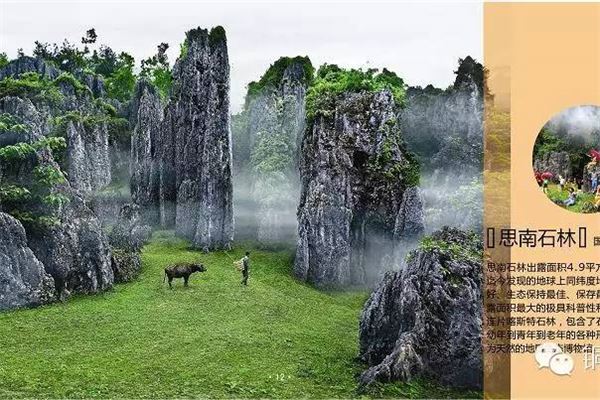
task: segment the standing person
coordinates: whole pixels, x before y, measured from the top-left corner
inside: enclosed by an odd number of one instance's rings
[[[548,187],[549,183],[549,181],[546,177],[545,179],[544,177],[542,185],[542,190],[544,194],[547,194]]]
[[[564,190],[566,182],[565,178],[561,175],[559,175],[559,186],[561,193]]]
[[[591,186],[592,192],[595,192],[598,186],[598,173],[595,171],[594,170],[591,174]]]
[[[246,286],[248,285],[249,269],[249,258],[250,252],[247,251],[242,259],[242,278],[243,276],[241,283],[242,284]]]

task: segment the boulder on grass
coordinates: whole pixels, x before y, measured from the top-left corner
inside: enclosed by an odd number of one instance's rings
[[[462,388],[481,389],[483,381],[482,345],[482,243],[478,236],[455,229],[445,228],[422,240],[419,248],[408,254],[406,264],[400,271],[388,273],[366,303],[360,322],[360,358],[368,364],[368,369],[360,376],[360,384],[364,387],[376,381],[407,381],[420,377],[433,379],[445,385]]]

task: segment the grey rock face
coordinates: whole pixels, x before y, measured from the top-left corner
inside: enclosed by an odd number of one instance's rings
[[[160,221],[159,212],[160,178],[158,149],[162,117],[162,108],[158,92],[154,86],[144,80],[137,83],[134,100],[135,108],[135,119],[131,142],[130,173],[130,183],[132,200],[141,207],[145,222],[153,225],[158,225]]]
[[[403,195],[401,206],[396,219],[394,229],[394,237],[400,240],[410,240],[417,239],[424,232],[424,224],[423,201],[419,188],[415,186],[407,188]]]
[[[56,68],[46,63],[44,60],[27,56],[23,56],[11,61],[4,67],[0,69],[0,79],[3,79],[7,77],[17,77],[22,74],[28,72],[34,72],[50,79],[55,79],[60,73]]]
[[[177,234],[190,239],[195,246],[204,250],[229,247],[233,237],[233,215],[231,149],[231,137],[229,127],[229,66],[224,28],[218,27],[209,32],[200,28],[187,33],[187,53],[176,62],[173,71],[173,86],[170,100],[165,112],[160,141],[160,165],[159,188],[161,221],[168,225],[174,223]]]
[[[409,195],[403,202],[405,192],[410,185],[407,174],[412,164],[403,149],[395,115],[395,104],[388,90],[376,93],[346,94],[337,98],[334,112],[329,116],[319,115],[307,129],[303,140],[301,164],[302,190],[298,212],[298,243],[294,271],[298,277],[324,287],[368,284],[377,280],[380,272],[394,265],[393,254],[399,238],[405,232],[418,228],[411,222],[419,220],[418,201]],[[404,208],[399,218],[403,203]]]
[[[78,78],[89,88],[92,93],[96,98],[101,97],[105,95],[105,86],[103,78],[101,76],[94,74],[90,74],[82,73],[78,74]]]
[[[119,217],[109,236],[110,243],[113,247],[130,251],[139,252],[144,244],[147,242],[151,234],[151,228],[147,225],[143,224],[140,212],[140,207],[136,204],[126,204],[120,209]]]
[[[129,282],[137,278],[141,270],[141,260],[139,252],[132,252],[119,249],[113,249],[112,252],[111,264],[114,275],[115,283],[124,283]]]
[[[18,121],[26,126],[26,132],[4,132],[0,137],[0,147],[14,144],[25,141],[30,143],[41,138],[48,132],[47,119],[46,115],[38,111],[29,99],[23,99],[16,97],[5,97],[0,100],[0,112],[9,114],[18,119]]]
[[[430,86],[425,88],[411,88],[407,90],[406,106],[399,114],[402,130],[409,149],[420,156],[426,169],[432,170],[432,177],[437,185],[449,182],[455,185],[459,182],[468,182],[476,175],[481,173],[483,160],[483,95],[475,82],[468,80],[456,88],[443,91]]]
[[[563,151],[564,152],[550,152],[534,160],[534,170],[541,172],[551,172],[557,180],[559,175],[560,175],[567,179],[573,177],[573,172],[571,169],[570,157],[568,153]]]
[[[67,128],[67,165],[66,169],[72,187],[82,193],[86,193],[91,191],[100,189],[110,184],[111,180],[111,162],[109,153],[108,136],[108,130],[106,124],[99,124],[87,129],[82,122],[69,122]]]
[[[27,235],[28,246],[38,260],[42,263],[45,270],[53,279],[58,299],[65,299],[71,292],[92,293],[104,290],[112,286],[113,276],[110,266],[110,250],[107,239],[96,216],[85,204],[82,198],[66,182],[52,189],[52,193],[64,196],[69,202],[53,210],[52,216],[57,222],[28,230]],[[8,168],[0,164],[0,179],[9,179],[19,185],[26,184],[31,180],[31,172],[34,167],[50,167],[59,171],[59,166],[54,160],[50,151],[42,148],[28,161],[20,164],[18,169]],[[31,212],[38,212],[42,210],[43,204],[31,205]]]
[[[140,214],[140,207],[136,204],[125,204],[120,211],[119,217],[109,236],[109,241],[112,247],[112,268],[114,273],[115,281],[118,283],[131,281],[138,275],[141,269],[141,262],[140,253],[142,246],[149,240],[151,233],[151,228],[147,225],[142,225],[142,218]]]
[[[454,254],[435,245],[417,249],[410,253],[406,266],[397,272],[389,272],[370,297],[364,307],[360,323],[360,358],[370,366],[360,377],[360,383],[364,386],[377,381],[405,381],[424,376],[450,386],[481,389],[483,382],[482,343],[482,257],[482,245],[479,238],[455,229],[445,228],[432,235],[432,242],[461,246],[461,254]]]
[[[424,88],[418,87],[408,87],[406,98],[406,105],[399,114],[401,128],[409,150],[416,154],[422,165],[423,176],[427,176],[420,188],[422,192],[426,231],[432,232],[446,225],[482,230],[483,212],[482,202],[483,194],[483,129],[485,88],[483,86],[484,67],[469,56],[459,63],[454,86],[443,90],[429,85]]]
[[[64,300],[70,293],[94,293],[110,288],[114,281],[109,243],[95,214],[88,208],[81,196],[92,190],[101,188],[109,184],[111,179],[108,143],[108,130],[105,123],[96,123],[91,126],[81,122],[68,122],[67,127],[67,147],[65,158],[67,177],[70,181],[49,187],[50,194],[62,195],[71,201],[62,205],[47,205],[41,201],[33,202],[26,211],[41,217],[30,225],[26,223],[27,233],[27,245],[33,257],[28,258],[30,271],[34,271],[41,265],[52,283],[51,294]],[[58,103],[41,100],[32,103],[29,99],[8,97],[0,99],[0,107],[2,111],[10,114],[27,128],[11,142],[0,142],[0,146],[22,142],[34,142],[49,134],[50,128],[55,127],[51,116],[63,116],[66,111],[77,111],[77,115],[87,115],[95,110],[91,95],[87,90],[80,93],[70,84],[64,82],[60,87],[66,98]],[[54,170],[61,170],[49,149],[43,149],[15,165],[0,165],[0,180],[5,179],[25,187],[31,187],[34,181],[33,167],[50,167]],[[56,78],[60,71],[40,60],[28,57],[21,57],[0,70],[0,77],[17,76],[26,72],[36,72],[50,79]],[[96,79],[91,79],[86,82],[100,91],[102,82]],[[12,296],[21,296],[21,287],[11,286]],[[32,280],[33,272],[28,272],[21,266],[23,277]],[[30,305],[40,304],[33,294]],[[5,229],[0,226],[0,235],[4,239]]]
[[[63,299],[71,293],[95,293],[111,288],[114,281],[113,271],[111,267],[111,255],[109,243],[98,219],[77,194],[73,193],[70,201],[60,216],[60,223],[40,234],[29,238],[29,244],[37,257],[44,265],[47,272],[54,278],[58,295]]]
[[[0,311],[21,307],[36,306],[50,302],[55,299],[55,292],[54,281],[51,276],[47,274],[42,263],[36,257],[28,246],[25,231],[20,222],[9,215],[0,212]]]

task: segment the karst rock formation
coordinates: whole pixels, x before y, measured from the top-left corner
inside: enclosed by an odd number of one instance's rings
[[[570,157],[568,153],[564,151],[560,151],[558,152],[550,152],[542,155],[535,159],[533,167],[535,171],[542,172],[551,172],[558,180],[559,175],[567,179],[573,176]]]
[[[301,195],[298,210],[298,243],[294,269],[295,275],[320,287],[338,287],[370,284],[378,280],[381,271],[392,268],[396,263],[395,251],[398,244],[412,236],[417,236],[423,231],[422,208],[413,179],[415,163],[405,150],[398,124],[393,96],[387,89],[376,92],[343,93],[336,96],[333,111],[317,115],[308,125],[303,138],[300,163]]]
[[[375,382],[404,381],[424,377],[454,387],[481,389],[483,384],[482,337],[482,244],[479,237],[453,228],[444,228],[425,240],[421,246],[410,253],[405,266],[396,272],[388,272],[365,304],[360,322],[360,357],[369,367],[360,377],[361,386],[367,386]]]
[[[194,246],[206,251],[219,248],[228,248],[233,238],[233,200],[231,143],[229,105],[229,66],[225,31],[221,26],[208,31],[200,28],[187,32],[185,46],[186,50],[175,63],[173,70],[173,86],[163,114],[157,93],[146,84],[138,85],[135,104],[136,124],[132,141],[132,158],[140,163],[133,161],[131,186],[134,201],[142,207],[142,213],[150,223],[158,221],[163,227],[174,227],[177,234],[192,241]]]
[[[7,214],[0,212],[0,260],[0,311],[20,307],[41,305],[55,299],[55,289],[54,280],[46,271],[43,264],[38,260],[28,245],[25,230],[19,221]]]
[[[449,181],[454,185],[462,181],[470,181],[474,175],[480,174],[482,168],[483,150],[483,128],[485,87],[483,79],[484,71],[483,66],[469,56],[459,60],[454,85],[444,90],[429,85],[425,87],[408,87],[406,95],[406,105],[399,113],[401,128],[409,149],[418,155],[423,162],[424,168],[432,170],[432,181],[439,185]]]
[[[0,184],[17,194],[24,190],[29,190],[29,195],[14,200],[4,195],[0,200],[1,222],[0,231],[3,241],[0,247],[0,274],[8,284],[0,284],[0,310],[39,305],[59,299],[63,300],[74,293],[96,293],[112,288],[115,276],[111,265],[112,249],[98,217],[89,207],[89,195],[111,184],[113,167],[106,114],[101,111],[100,102],[109,103],[104,98],[104,85],[101,78],[78,72],[76,78],[39,58],[20,56],[0,69],[0,79],[27,79],[47,87],[44,96],[24,90],[0,97],[0,113],[7,123],[0,137],[0,149],[12,149],[11,156],[0,157]],[[64,149],[54,151],[48,143],[60,139],[64,140]]]
[[[130,167],[130,186],[132,201],[140,207],[144,221],[151,225],[158,225],[160,221],[159,194],[160,172],[159,168],[160,162],[160,138],[163,113],[160,96],[157,89],[149,82],[141,79],[136,86],[131,111],[134,127],[131,140]]]

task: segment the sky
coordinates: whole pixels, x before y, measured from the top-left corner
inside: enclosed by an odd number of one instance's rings
[[[86,30],[93,27],[98,35],[97,45],[105,44],[117,51],[126,51],[134,56],[137,62],[154,54],[159,43],[166,42],[171,46],[168,53],[171,63],[175,61],[186,31],[196,27],[209,28],[221,24],[227,32],[229,57],[231,66],[231,106],[234,113],[240,111],[248,82],[259,79],[272,62],[282,56],[308,55],[315,66],[326,63],[355,68],[387,68],[394,71],[410,85],[432,85],[444,88],[453,82],[458,58],[468,55],[482,61],[482,4],[478,2],[370,2],[340,1],[320,2],[305,0],[301,2],[280,0],[267,2],[247,1],[189,1],[185,2],[169,1],[94,1],[42,2],[0,0],[0,50],[15,58],[19,48],[30,54],[36,41],[61,43],[65,39],[78,44]]]

